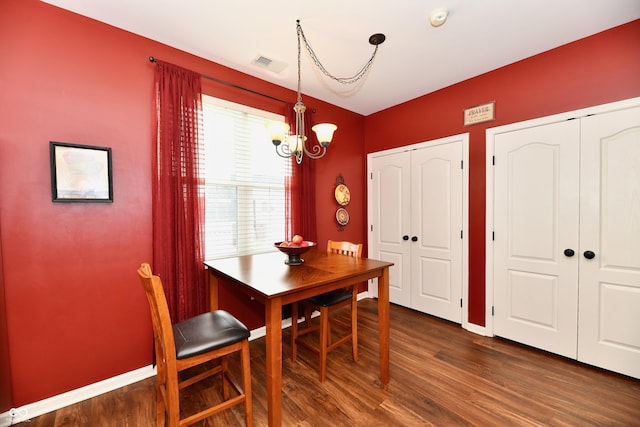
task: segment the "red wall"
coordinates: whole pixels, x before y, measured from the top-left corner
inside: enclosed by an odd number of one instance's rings
[[[369,153],[467,132],[470,134],[469,233],[469,322],[479,325],[485,325],[485,132],[487,128],[634,97],[640,96],[640,19],[630,23],[569,44],[482,75],[366,117],[365,122],[365,152]],[[496,121],[463,127],[463,109],[496,100]]]
[[[8,330],[6,314],[6,309],[5,290],[3,277],[2,256],[2,240],[0,234],[0,378],[3,378],[0,382],[0,413],[5,412],[11,408],[12,404],[11,375],[9,354],[8,345]]]
[[[152,347],[150,318],[146,301],[135,272],[140,263],[151,259],[150,165],[152,141],[152,98],[154,65],[147,58],[151,56],[282,99],[295,100],[295,93],[202,59],[35,0],[2,0],[0,15],[0,79],[2,86],[0,109],[0,211],[7,323],[0,322],[8,339],[13,400],[11,407],[22,406],[151,364]],[[365,239],[361,218],[342,235],[329,226],[336,210],[325,206],[335,178],[341,171],[354,186],[354,211],[364,212],[364,193],[358,191],[364,166],[362,158],[364,117],[305,96],[307,107],[317,109],[317,121],[331,120],[339,126],[330,154],[318,170],[320,242],[343,236],[361,241]],[[114,204],[63,204],[51,202],[49,159],[49,144],[51,140],[113,148]],[[256,107],[281,112],[282,104],[205,80],[205,93]],[[235,313],[252,328],[263,324],[262,307],[253,305],[246,299],[222,292],[221,305]],[[356,159],[347,167],[345,157]],[[1,373],[10,368],[4,361]]]
[[[2,255],[13,406],[21,406],[151,364],[151,328],[147,304],[134,271],[140,263],[151,259],[150,163],[152,142],[152,93],[154,65],[146,58],[152,56],[282,99],[295,99],[294,92],[35,0],[2,0],[0,17],[0,218]],[[366,118],[308,97],[304,99],[309,109],[317,109],[315,121],[332,121],[339,126],[327,157],[317,162],[316,194],[320,246],[328,239],[366,241],[366,202],[365,153],[467,131],[471,131],[471,312],[473,322],[482,324],[484,255],[483,251],[484,197],[484,127],[461,128],[462,108],[496,99],[498,120],[493,125],[640,95],[639,28],[638,22],[457,85]],[[114,204],[55,204],[51,202],[48,144],[50,140],[113,147]],[[281,104],[205,80],[205,93],[271,111],[281,111]],[[262,325],[262,306],[223,290],[220,303],[253,328]],[[335,229],[334,181],[341,172],[351,190],[350,223],[343,232]]]

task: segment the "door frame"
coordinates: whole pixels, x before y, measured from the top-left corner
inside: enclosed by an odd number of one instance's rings
[[[469,282],[468,278],[469,240],[469,132],[455,135],[385,150],[374,152],[367,154],[367,247],[369,247],[372,231],[373,191],[371,183],[372,169],[372,159],[377,157],[441,145],[461,141],[462,145],[463,176],[462,193],[462,225],[463,229],[462,256],[462,320],[461,324],[462,328],[469,330],[473,325],[469,324],[468,317]],[[377,297],[377,287],[372,279],[369,284],[369,289],[368,296]]]
[[[492,310],[494,303],[494,273],[493,269],[494,261],[493,251],[494,209],[494,171],[493,167],[494,145],[495,136],[503,133],[560,122],[597,114],[634,107],[640,104],[640,97],[628,99],[538,118],[491,128],[486,129],[485,147],[486,159],[486,202],[485,221],[486,225],[485,234],[485,335],[494,337],[494,324]]]

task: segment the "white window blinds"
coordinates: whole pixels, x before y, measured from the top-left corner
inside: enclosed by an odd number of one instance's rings
[[[205,255],[207,259],[258,253],[272,250],[274,242],[283,240],[285,231],[285,176],[291,172],[291,161],[277,156],[264,125],[271,120],[283,120],[282,116],[203,96],[206,185],[205,228]]]

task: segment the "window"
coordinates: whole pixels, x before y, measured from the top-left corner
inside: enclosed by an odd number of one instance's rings
[[[265,126],[268,121],[284,121],[282,116],[217,99],[203,95],[203,121],[204,125],[206,206],[205,211],[205,255],[206,259],[266,252],[273,248],[273,243],[284,238],[285,228],[285,177],[291,174],[291,161],[277,156]]]

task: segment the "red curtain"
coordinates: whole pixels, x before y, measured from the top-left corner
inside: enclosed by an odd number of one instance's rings
[[[285,239],[290,240],[293,235],[298,234],[308,241],[317,242],[317,232],[315,190],[315,160],[305,157],[299,166],[292,157],[292,172],[291,177],[286,184],[286,216]],[[305,129],[307,134],[309,146],[318,142],[315,133],[311,131],[311,123],[309,114],[305,114]],[[295,115],[292,104],[285,104],[285,117],[292,130],[295,130]]]
[[[204,186],[201,155],[202,115],[201,90],[201,76],[197,73],[160,61],[156,61],[155,77],[156,125],[157,132],[152,164],[153,266],[154,272],[161,277],[173,322],[179,322],[207,310],[207,293],[204,266],[204,238],[203,234],[204,214]]]

